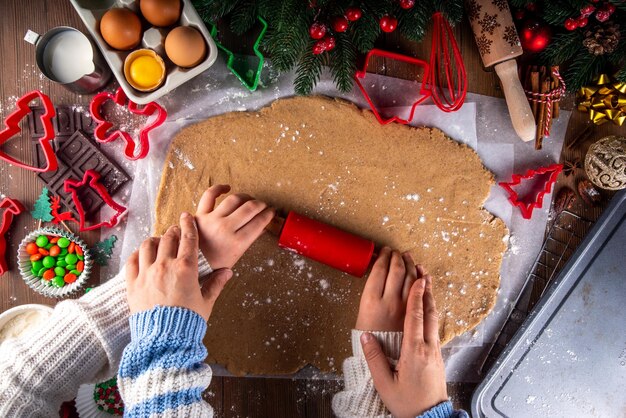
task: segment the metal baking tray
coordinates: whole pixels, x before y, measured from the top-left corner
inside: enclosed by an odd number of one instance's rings
[[[141,92],[133,88],[126,80],[123,69],[125,57],[132,51],[119,51],[108,46],[102,37],[99,30],[99,23],[102,16],[111,7],[126,7],[138,13],[138,0],[70,0],[82,20],[97,44],[117,80],[129,99],[139,104],[146,104],[156,100],[211,67],[217,58],[218,52],[216,45],[209,32],[189,0],[182,0],[182,9],[179,24],[185,26],[190,26],[200,31],[204,38],[207,45],[207,54],[203,62],[192,68],[187,69],[178,67],[169,61],[165,55],[161,53],[166,65],[166,79],[162,86],[151,92]],[[137,48],[159,49],[161,42],[157,41],[157,45],[153,45],[154,40],[149,40],[145,38]],[[149,24],[146,25],[145,19],[141,18],[144,25],[144,33],[150,28]],[[172,28],[163,28],[164,32]]]
[[[473,417],[626,417],[626,189],[614,196],[611,203],[546,292],[475,392],[472,401]]]

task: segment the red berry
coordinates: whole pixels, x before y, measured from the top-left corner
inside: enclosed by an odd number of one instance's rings
[[[580,28],[585,27],[588,23],[588,18],[585,16],[580,16],[577,20],[577,26]]]
[[[595,17],[599,22],[603,22],[607,21],[610,17],[610,13],[606,10],[598,10],[595,15]]]
[[[322,40],[318,40],[314,45],[312,50],[313,54],[318,55],[323,53],[326,49],[326,43]]]
[[[329,51],[335,48],[336,44],[335,38],[331,36],[326,36],[322,41],[324,42],[326,51]]]
[[[399,4],[401,8],[405,9],[406,10],[413,8],[415,4],[415,0],[400,0]]]
[[[616,9],[616,6],[610,3],[608,3],[604,6],[605,8],[605,9],[610,15],[614,13]]]
[[[361,18],[362,14],[362,10],[357,7],[351,7],[347,9],[346,8],[345,17],[350,21],[355,21]]]
[[[565,20],[564,25],[565,28],[570,31],[577,29],[578,25],[577,21],[572,18],[569,18]]]
[[[348,28],[349,21],[344,17],[342,16],[337,16],[332,19],[332,27],[334,31],[339,32],[345,32]]]
[[[391,16],[386,15],[381,18],[379,22],[379,25],[382,31],[388,33],[393,32],[397,27],[398,22],[396,18]]]
[[[320,39],[324,37],[326,33],[326,26],[318,22],[314,22],[311,26],[309,30],[310,37],[313,39]]]
[[[587,17],[591,15],[595,11],[595,7],[593,5],[589,4],[585,6],[580,10],[582,16],[585,17]]]
[[[525,15],[525,11],[523,9],[519,9],[514,12],[514,17],[516,20],[520,20],[524,19]]]

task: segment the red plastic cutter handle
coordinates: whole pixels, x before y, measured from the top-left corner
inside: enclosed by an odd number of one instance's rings
[[[357,277],[363,277],[368,267],[374,251],[374,242],[346,232],[329,225],[316,221],[294,212],[289,212],[279,238],[279,246],[292,250],[299,254]]]

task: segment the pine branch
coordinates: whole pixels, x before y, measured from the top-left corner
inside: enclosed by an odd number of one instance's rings
[[[272,62],[279,71],[288,71],[295,65],[306,47],[309,39],[308,32],[309,23],[306,17],[306,7],[301,7],[303,6],[300,0],[283,0],[285,1],[267,2],[267,9],[263,14],[267,21],[269,26],[263,44],[265,49],[272,59]]]
[[[463,2],[459,0],[446,0],[444,1],[439,1],[435,2],[435,11],[441,11],[448,20],[451,25],[455,25],[459,23],[462,18],[464,13]]]
[[[595,76],[600,73],[601,69],[604,68],[606,61],[605,57],[588,54],[579,54],[573,59],[564,76],[565,83],[568,91],[573,92],[577,91],[582,87],[591,83],[594,77]]]
[[[547,23],[554,25],[561,26],[567,18],[580,16],[580,9],[573,5],[574,1],[558,0],[551,0],[548,6],[544,10],[541,16]]]
[[[617,81],[622,83],[626,83],[626,66],[619,71],[617,72],[615,78],[616,76]]]
[[[312,48],[316,41],[310,40],[307,50],[300,58],[297,65],[296,76],[294,82],[295,90],[298,95],[309,95],[314,87],[320,79],[322,71],[322,66],[325,60],[326,54],[312,54]]]
[[[517,8],[525,8],[527,4],[534,2],[534,0],[510,0],[509,2],[512,7]]]
[[[216,0],[192,0],[192,4],[196,9],[199,15],[205,23],[215,22],[229,13],[236,7],[239,0],[228,0],[224,1]]]
[[[381,32],[379,24],[372,14],[368,13],[362,16],[358,21],[352,23],[350,32],[354,43],[359,52],[365,53],[374,48],[376,39],[378,38]]]
[[[409,39],[415,41],[421,41],[426,33],[433,11],[432,11],[430,2],[425,2],[417,1],[413,8],[410,9],[400,15],[398,23],[399,29],[402,34]]]
[[[257,1],[253,0],[243,0],[234,10],[231,15],[230,29],[237,35],[241,35],[247,32],[253,27],[256,22],[258,13],[257,5]]]
[[[539,60],[547,65],[560,65],[572,58],[576,54],[581,52],[583,48],[582,44],[584,36],[581,31],[572,31],[570,32],[562,33],[555,36],[552,41],[544,51],[539,55]],[[585,55],[588,51],[584,51]]]
[[[356,68],[356,62],[357,54],[354,45],[351,41],[349,36],[345,33],[338,33],[336,36],[336,47],[330,53],[330,61],[331,71],[335,83],[338,89],[343,92],[348,92],[352,89]]]

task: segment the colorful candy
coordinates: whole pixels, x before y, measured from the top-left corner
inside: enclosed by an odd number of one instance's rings
[[[57,287],[63,287],[64,285],[74,283],[84,271],[84,251],[78,244],[65,237],[39,235],[35,241],[27,244],[25,249],[31,262],[31,272],[34,276],[41,277],[45,284]]]

